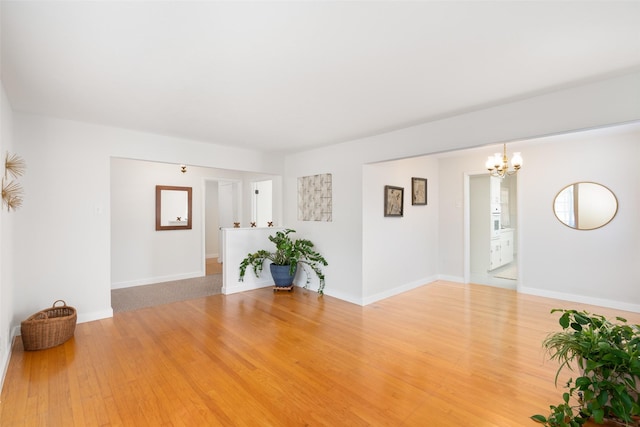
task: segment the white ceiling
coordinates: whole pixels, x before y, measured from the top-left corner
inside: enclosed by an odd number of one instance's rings
[[[640,69],[640,2],[524,1],[329,2],[325,1],[276,2],[212,1],[187,2],[1,1],[1,79],[14,110],[30,112],[267,151],[296,150],[346,141],[618,74]]]

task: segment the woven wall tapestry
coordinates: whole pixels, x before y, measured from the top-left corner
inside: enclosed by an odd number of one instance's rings
[[[307,221],[324,221],[328,222],[332,221],[332,174],[320,174],[311,176],[301,177],[298,178],[298,220]]]

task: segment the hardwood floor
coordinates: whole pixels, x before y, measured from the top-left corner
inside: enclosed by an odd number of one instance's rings
[[[222,272],[222,263],[218,263],[218,258],[207,258],[205,261],[205,268],[206,272],[205,273],[206,275],[221,274]]]
[[[624,312],[518,294],[510,290],[483,286],[438,282],[362,307],[298,288],[293,293],[274,293],[268,288],[228,296],[220,295],[117,314],[111,319],[78,324],[74,338],[61,346],[44,351],[24,352],[19,337],[16,341],[1,397],[0,426],[13,426],[481,426],[535,426],[528,416],[547,412],[549,405],[560,403],[562,391],[553,385],[557,364],[546,361],[540,343],[547,333],[557,329],[557,316],[549,314],[550,308],[571,307],[607,315],[618,314],[640,324],[640,314]]]

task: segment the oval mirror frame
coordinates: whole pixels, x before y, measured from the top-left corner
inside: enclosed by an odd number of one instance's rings
[[[192,187],[166,186],[156,185],[156,231],[165,230],[185,230],[192,229]]]
[[[614,193],[607,187],[597,182],[578,182],[568,185],[559,191],[554,199],[553,206],[553,210],[556,217],[561,223],[573,229],[580,230],[592,230],[600,228],[606,225],[613,220],[617,213],[618,207],[618,202]]]

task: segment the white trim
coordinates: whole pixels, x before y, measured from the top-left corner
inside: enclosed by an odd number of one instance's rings
[[[154,277],[129,281],[114,283],[112,283],[111,289],[118,289],[132,287],[137,286],[154,284],[171,281],[189,279],[194,278],[201,277],[205,276],[205,270],[184,274],[168,276]]]
[[[411,282],[405,284],[376,294],[362,299],[362,303],[361,305],[365,306],[372,303],[397,295],[401,294],[408,291],[428,284],[433,282],[437,280],[437,276],[431,276]]]
[[[366,305],[359,299],[355,299],[350,295],[345,294],[338,291],[337,292],[333,291],[327,291],[325,288],[324,293],[324,295],[339,299],[343,301],[347,302],[361,306]]]
[[[11,336],[8,350],[5,355],[3,359],[0,363],[2,363],[1,368],[2,370],[0,380],[0,392],[3,388],[5,379],[13,352],[13,345],[16,335],[19,330],[19,326],[10,329],[10,336]]]
[[[110,308],[105,310],[87,313],[78,313],[78,318],[77,323],[83,323],[98,320],[109,318],[113,318],[113,310],[114,309]]]
[[[274,283],[272,279],[268,278],[269,279],[257,279],[251,282],[247,281],[247,283],[243,282],[237,282],[233,285],[230,285],[227,283],[224,284],[221,291],[223,295],[227,295],[257,289],[274,286]],[[267,275],[269,275],[267,271]],[[253,272],[250,273],[253,274]]]
[[[522,286],[518,288],[518,292],[531,295],[555,299],[592,305],[616,309],[632,312],[640,313],[640,304],[633,304],[605,299],[565,293]]]
[[[437,280],[447,281],[452,282],[466,284],[470,283],[465,279],[465,277],[456,276],[444,275],[437,275]]]
[[[8,351],[5,358],[0,363],[2,363],[2,370],[0,380],[0,390],[4,389],[3,388],[5,377],[7,372],[11,357],[12,353],[12,351]]]

